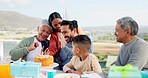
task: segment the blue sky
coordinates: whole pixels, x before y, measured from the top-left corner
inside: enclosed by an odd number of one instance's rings
[[[72,20],[74,19],[77,20],[79,25],[83,27],[96,26],[107,26],[112,25],[112,26],[116,24],[116,20],[122,17],[126,16],[130,16],[134,18],[138,23],[139,25],[143,25],[148,26],[148,0],[0,0],[0,11],[15,11],[23,14],[26,15],[39,18],[46,19],[48,18],[49,14],[55,11],[60,13],[63,18],[66,19],[66,18],[63,16],[67,13],[68,18],[67,19]]]

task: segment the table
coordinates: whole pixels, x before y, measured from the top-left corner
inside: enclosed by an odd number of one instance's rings
[[[98,74],[94,73],[90,73],[92,74],[85,74],[80,76],[83,78],[104,78],[104,77],[103,73]],[[72,75],[71,74],[70,73],[66,73],[60,70],[56,70],[56,76],[55,74],[56,78],[58,78],[60,76],[68,75]],[[40,78],[48,78],[46,76],[42,74],[41,76],[40,74]],[[75,78],[79,78],[78,77],[77,75],[73,75],[71,76]],[[57,75],[58,75],[58,76],[57,76]]]

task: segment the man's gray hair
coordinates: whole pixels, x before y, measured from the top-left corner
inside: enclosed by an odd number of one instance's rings
[[[122,18],[117,20],[117,23],[121,24],[121,28],[125,30],[129,28],[131,31],[131,35],[137,35],[138,34],[138,30],[139,30],[137,22],[130,17],[124,17]]]
[[[50,31],[53,32],[52,28],[53,27],[49,26],[47,19],[43,19],[40,26],[41,26],[45,25],[49,27]]]

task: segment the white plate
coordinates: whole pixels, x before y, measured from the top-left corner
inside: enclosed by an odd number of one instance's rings
[[[95,73],[91,73],[89,74],[85,74],[81,75],[81,78],[102,78],[99,74]]]
[[[53,77],[56,78],[79,78],[81,77],[77,74],[65,73],[61,73],[63,74],[57,74]]]
[[[57,63],[55,63],[51,66],[42,66],[41,70],[42,69],[54,69],[52,68],[56,67],[60,65]]]

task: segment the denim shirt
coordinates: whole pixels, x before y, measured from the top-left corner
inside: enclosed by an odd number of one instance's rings
[[[54,69],[59,70],[63,70],[63,66],[69,62],[73,56],[72,49],[71,49],[66,46],[63,48],[61,48],[60,53],[60,57],[54,61],[56,62],[60,65],[59,66],[54,68]]]

